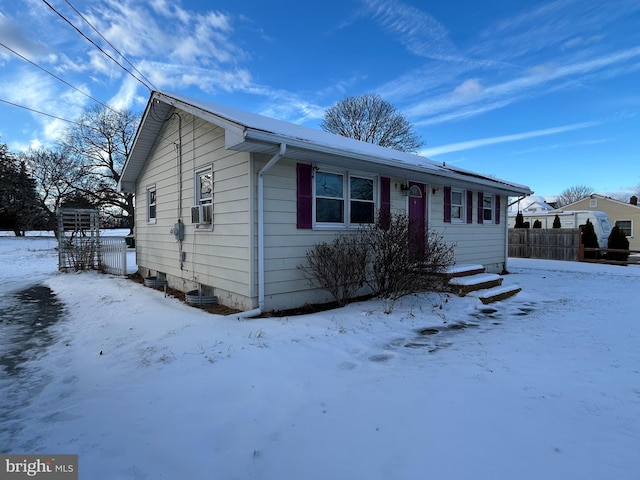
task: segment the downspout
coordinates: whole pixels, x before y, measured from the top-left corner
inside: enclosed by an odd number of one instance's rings
[[[509,210],[508,199],[508,195],[506,198],[504,216],[502,211],[500,214],[504,219],[504,225],[505,233],[504,237],[505,247],[505,259],[503,267],[503,273],[508,273],[509,246],[508,231],[509,233],[509,223],[508,214]]]
[[[258,173],[258,243],[258,308],[236,314],[237,319],[254,317],[260,315],[264,308],[264,304],[265,296],[264,292],[265,282],[265,266],[264,243],[264,176],[285,154],[287,145],[281,142],[279,152],[272,157],[262,169]]]
[[[509,260],[508,251],[509,244],[508,237],[509,225],[508,227],[509,220],[508,215],[509,211],[509,207],[518,202],[518,212],[519,210],[519,202],[523,199],[528,195],[520,195],[514,202],[508,203],[508,196],[506,196],[507,202],[505,202],[506,206],[504,214],[504,223],[505,233],[504,238],[505,246],[505,260],[503,268],[504,272],[508,272],[508,258]]]

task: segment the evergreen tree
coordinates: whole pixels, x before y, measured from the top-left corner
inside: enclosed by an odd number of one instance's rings
[[[607,247],[611,249],[629,250],[629,242],[624,232],[616,224],[612,229],[612,230],[608,239]],[[627,261],[629,253],[608,252],[606,256],[607,259],[621,261]]]
[[[534,221],[533,228],[536,229],[540,229],[542,228],[542,224],[540,220],[538,220],[538,219]]]
[[[559,228],[557,229],[561,228],[561,221],[557,213],[554,218],[553,224],[552,228],[553,227],[554,229]]]
[[[518,212],[515,219],[515,228],[525,228],[525,224],[523,215],[519,210]]]
[[[6,144],[0,144],[0,228],[13,231],[16,236],[23,236],[26,230],[37,228],[41,225],[43,213],[39,203],[34,180],[28,173],[25,162],[18,161],[15,156],[9,154]]]
[[[582,228],[582,242],[585,248],[598,248],[599,246],[597,236],[593,225],[588,218],[586,224]],[[593,259],[597,258],[597,252],[592,251],[588,251],[583,255],[587,258]]]

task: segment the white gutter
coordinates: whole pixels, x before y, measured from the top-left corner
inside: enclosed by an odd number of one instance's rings
[[[265,266],[264,243],[264,176],[285,154],[287,145],[281,142],[279,152],[272,157],[262,169],[258,172],[258,266],[258,308],[243,312],[235,315],[238,319],[255,317],[261,314],[264,308],[264,302],[265,296],[264,292],[265,280]]]

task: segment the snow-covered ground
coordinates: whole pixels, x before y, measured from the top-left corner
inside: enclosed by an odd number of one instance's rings
[[[0,291],[2,295],[36,281],[51,287],[66,306],[66,316],[53,327],[55,341],[26,365],[30,375],[15,383],[0,374],[0,401],[16,398],[14,389],[40,383],[28,400],[9,407],[11,429],[0,424],[0,451],[16,453],[79,453],[80,479],[448,479],[638,479],[640,474],[640,268],[535,260],[511,259],[506,283],[518,283],[523,292],[486,310],[476,298],[429,294],[405,299],[387,316],[378,301],[361,302],[337,310],[297,317],[242,320],[208,314],[129,280],[92,273],[57,274],[53,238],[0,238]]]

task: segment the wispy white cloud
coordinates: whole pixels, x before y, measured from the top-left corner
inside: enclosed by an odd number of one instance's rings
[[[522,101],[544,96],[561,90],[583,88],[590,83],[627,74],[640,68],[640,48],[631,46],[640,44],[640,35],[631,28],[628,35],[635,35],[638,41],[627,40],[625,49],[610,41],[608,30],[617,21],[640,12],[640,3],[635,0],[613,0],[607,3],[596,0],[558,0],[525,9],[519,14],[496,22],[462,45],[453,45],[445,30],[434,17],[430,20],[441,27],[434,30],[445,34],[433,36],[425,35],[435,46],[434,51],[456,52],[449,55],[432,55],[426,63],[381,86],[376,90],[383,96],[402,106],[402,111],[419,127],[470,118]],[[419,37],[418,29],[402,28],[403,22],[393,22],[398,17],[410,22],[411,16],[403,16],[401,2],[382,3],[377,0],[367,0],[373,11],[372,17],[387,31],[392,30],[407,45]],[[413,26],[420,25],[420,18],[431,17],[425,11],[420,15],[413,13]]]
[[[536,66],[527,71],[504,82],[481,87],[479,81],[467,81],[456,87],[450,92],[414,104],[405,110],[407,115],[417,119],[415,123],[419,125],[426,125],[462,119],[500,108],[515,102],[574,86],[576,82],[584,81],[590,74],[611,75],[613,67],[620,66],[640,57],[640,47],[632,48],[571,64],[559,65],[548,64]],[[461,95],[462,92],[477,93],[475,97],[471,95]],[[625,67],[626,71],[630,68],[638,68],[637,64],[635,67]]]
[[[580,146],[600,144],[610,141],[609,139],[605,138],[597,139],[575,142],[564,142],[546,145],[528,149],[514,151],[513,153],[518,155],[523,154],[533,153],[543,151],[548,151],[560,149],[569,148]]]
[[[458,55],[456,47],[450,39],[447,29],[433,16],[424,11],[397,0],[362,0],[372,16],[382,26],[385,31],[394,36],[410,51],[415,55],[426,58],[445,59],[453,58]]]
[[[551,128],[500,136],[461,142],[422,150],[420,154],[427,157],[435,156],[441,154],[463,151],[482,147],[497,144],[522,140],[532,138],[557,134],[580,129],[589,128],[597,125],[601,122],[592,121],[594,122],[585,122]]]

